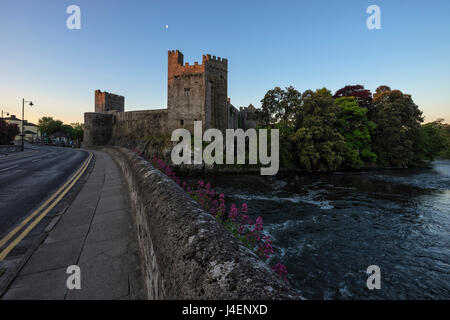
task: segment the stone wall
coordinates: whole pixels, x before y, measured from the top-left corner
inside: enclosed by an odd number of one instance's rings
[[[204,98],[205,94],[204,79],[204,74],[188,74],[176,76],[173,82],[169,84],[168,95],[168,128],[170,128],[170,132],[178,128],[184,128],[193,132],[194,126],[194,121],[202,121],[205,129],[205,102]]]
[[[174,182],[146,161],[124,148],[106,148],[119,165],[123,173],[129,189],[134,220],[138,234],[140,250],[144,267],[148,297],[154,299],[300,299],[299,294],[278,277],[273,271],[229,232],[222,224],[218,223],[214,217],[207,213]]]
[[[255,129],[258,125],[258,121],[256,113],[256,108],[251,104],[247,107],[240,107],[239,118],[240,116],[240,127],[245,130],[252,128]]]
[[[228,93],[227,89],[228,65],[227,59],[222,59],[219,57],[208,55],[203,57],[203,62],[205,65],[205,76],[206,98],[205,109],[210,115],[211,122],[205,129],[213,128],[225,131],[228,127],[228,112],[227,103]]]
[[[84,146],[99,146],[104,145],[108,143],[112,137],[113,114],[93,113],[85,113],[84,118],[84,137],[83,142]]]
[[[179,128],[184,128],[193,131],[193,122],[199,120],[203,121],[203,130],[210,128],[216,128],[224,131],[228,125],[227,90],[227,67],[228,63],[226,59],[209,55],[203,55],[201,65],[197,62],[192,65],[185,63],[183,54],[178,51],[169,51],[168,56],[168,127],[170,131]]]
[[[95,94],[95,112],[102,113],[112,111],[124,112],[125,108],[125,99],[123,96],[101,91],[96,89]]]
[[[119,112],[113,113],[112,130],[112,138],[116,139],[127,138],[136,138],[154,135],[164,135],[168,133],[167,124],[167,109],[162,109],[160,110],[149,110],[139,111]]]
[[[238,129],[239,127],[239,112],[228,100],[227,104],[228,110],[228,129]]]
[[[95,113],[113,115],[111,124],[109,117],[103,119],[101,115],[95,116],[89,113],[88,119],[96,122],[96,126],[86,122],[85,135],[88,139],[87,144],[96,145],[105,145],[111,138],[115,140],[144,137],[150,135],[170,135],[175,129],[182,128],[187,129],[193,133],[195,121],[203,121],[203,131],[212,128],[224,131],[228,128],[237,129],[242,122],[245,128],[256,127],[256,123],[251,116],[254,112],[254,107],[241,109],[242,116],[229,102],[227,95],[228,63],[227,59],[209,55],[203,55],[201,65],[197,61],[192,65],[184,62],[184,56],[179,50],[168,52],[168,109],[124,112],[124,96],[95,90]],[[102,120],[105,127],[95,127],[102,126]],[[93,136],[100,134],[98,138]]]

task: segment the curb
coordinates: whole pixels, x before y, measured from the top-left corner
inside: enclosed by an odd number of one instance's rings
[[[11,284],[16,278],[24,266],[46,238],[51,231],[56,225],[59,221],[61,217],[68,209],[73,202],[66,204],[59,212],[47,225],[43,231],[26,251],[24,254],[15,260],[11,261],[20,261],[14,265],[10,268],[6,270],[5,274],[0,275],[0,300],[1,300]],[[84,173],[83,178],[90,175],[95,164],[95,155],[88,166],[87,171]],[[82,183],[84,184],[87,180]],[[78,194],[80,191],[78,189]]]

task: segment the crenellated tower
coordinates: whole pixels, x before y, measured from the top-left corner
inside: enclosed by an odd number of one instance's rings
[[[227,98],[227,60],[204,54],[201,65],[196,61],[192,66],[188,63],[184,63],[184,55],[179,51],[168,51],[168,126],[170,130],[183,127],[192,131],[194,122],[199,120],[203,121],[204,130],[210,128],[216,128],[222,130],[226,130],[228,123]]]
[[[103,92],[100,90],[95,90],[95,112],[102,113],[113,111],[124,112],[125,99],[123,96],[114,94],[107,92]]]

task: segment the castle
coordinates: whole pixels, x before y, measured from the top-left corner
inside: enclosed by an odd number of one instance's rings
[[[192,65],[184,61],[184,55],[179,51],[168,51],[168,86],[167,109],[135,111],[125,111],[125,97],[99,90],[95,91],[95,112],[85,113],[85,131],[84,141],[85,145],[104,145],[112,139],[158,135],[170,135],[173,130],[183,128],[193,132],[194,121],[202,121],[203,130],[214,128],[224,131],[228,128],[233,129],[241,128],[246,129],[256,126],[254,114],[255,108],[251,105],[247,108],[242,108],[238,111],[230,102],[227,89],[228,73],[228,60],[209,55],[203,55],[202,64],[196,62]]]

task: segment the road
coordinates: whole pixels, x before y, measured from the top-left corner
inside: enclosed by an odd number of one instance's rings
[[[13,153],[6,157],[0,154],[0,240],[4,236],[50,196],[81,166],[83,162],[88,156],[87,152],[76,149],[42,146],[35,146],[27,145],[25,152]]]

